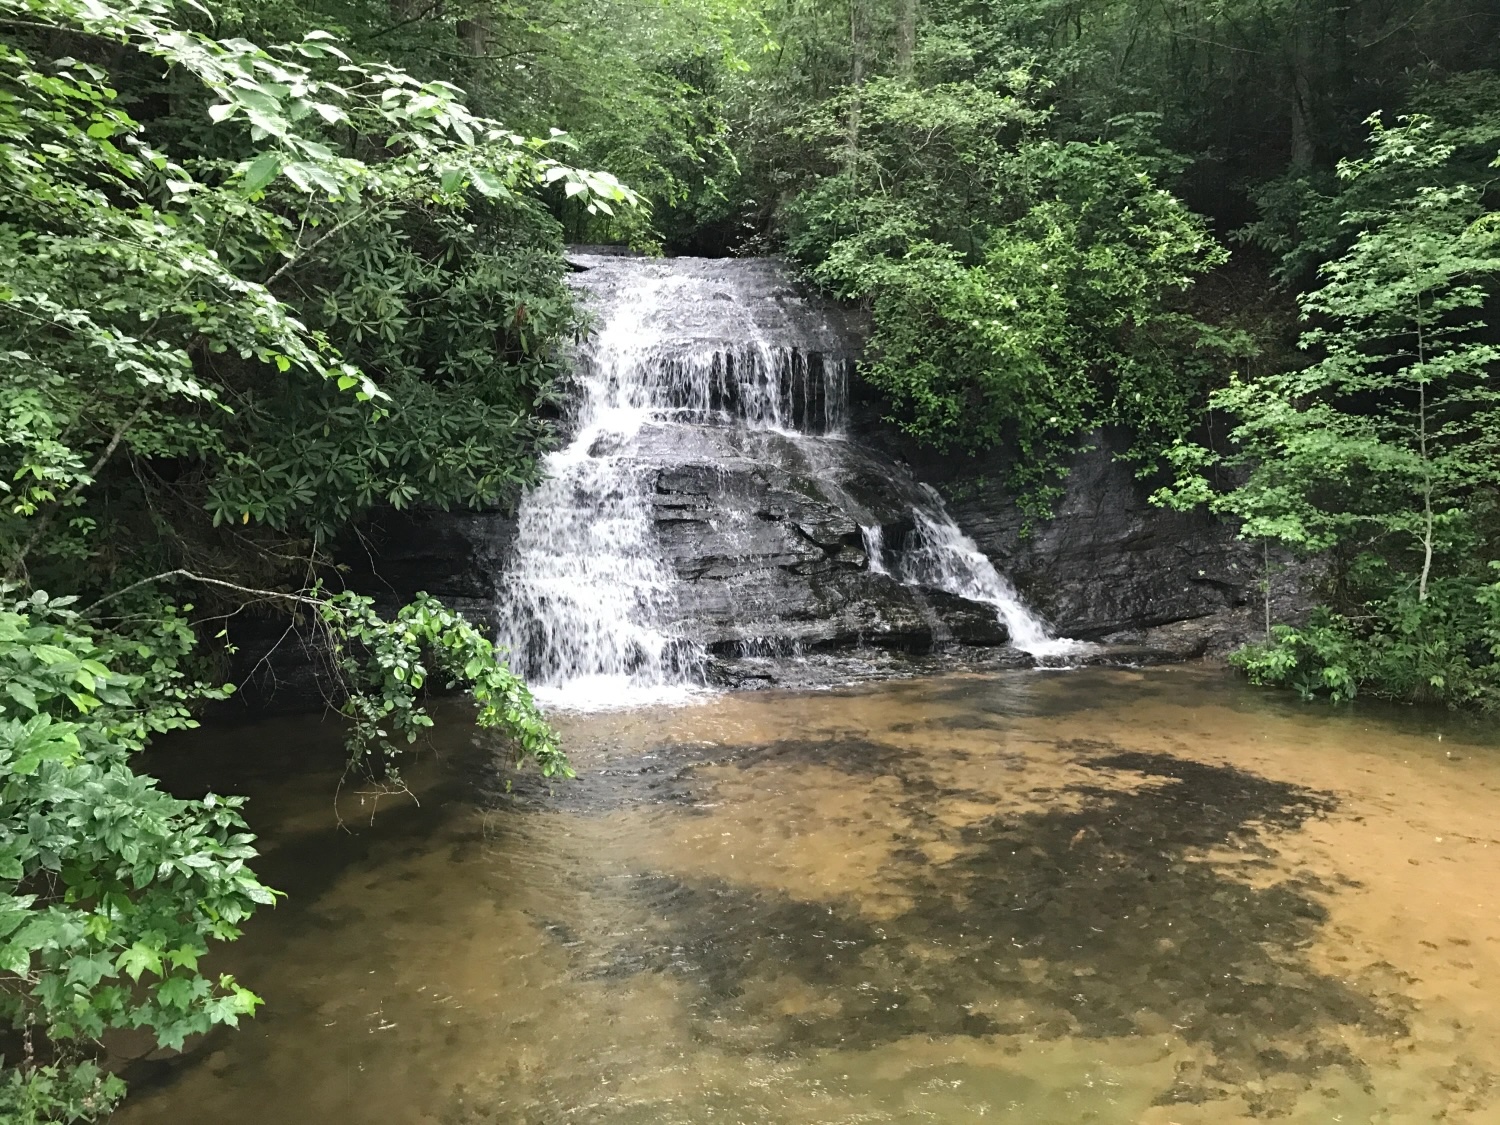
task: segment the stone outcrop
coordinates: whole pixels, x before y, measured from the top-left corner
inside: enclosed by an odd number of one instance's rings
[[[920,653],[944,645],[995,646],[1008,640],[992,609],[938,591],[913,588],[880,571],[893,562],[912,527],[911,507],[921,501],[918,478],[949,496],[949,510],[966,532],[1060,634],[1181,658],[1224,653],[1262,633],[1265,559],[1260,548],[1237,539],[1233,527],[1202,512],[1176,513],[1150,504],[1150,488],[1101,443],[1076,457],[1054,517],[1030,522],[1004,483],[1004,460],[941,458],[902,445],[889,431],[834,446],[785,434],[725,430],[687,462],[675,462],[663,448],[650,493],[661,551],[679,579],[674,625],[719,656],[768,655],[872,645]],[[353,585],[393,604],[425,589],[477,620],[488,620],[515,529],[505,512],[438,512],[381,513],[344,553]],[[1298,616],[1305,574],[1272,558],[1272,612],[1278,622]],[[861,525],[882,529],[884,565],[872,567]]]
[[[1002,459],[945,459],[905,447],[887,431],[871,444],[812,442],[789,435],[724,429],[706,453],[652,469],[651,499],[660,549],[678,578],[674,627],[705,644],[715,676],[733,684],[747,680],[732,658],[825,652],[867,645],[918,654],[952,646],[1000,646],[1009,638],[992,609],[945,593],[908,586],[886,573],[912,529],[911,510],[923,479],[945,493],[957,522],[1059,634],[1116,645],[1119,659],[1189,658],[1223,654],[1262,634],[1264,555],[1209,514],[1168,512],[1149,503],[1150,486],[1101,447],[1078,454],[1053,518],[1030,523],[1004,482]],[[505,512],[442,511],[381,512],[341,552],[349,583],[392,608],[421,590],[434,594],[479,623],[493,624],[494,600],[514,537],[515,520]],[[257,657],[238,672],[259,699],[274,693],[279,706],[317,705],[328,691],[329,669],[316,639],[268,623],[241,630],[239,644]],[[1272,611],[1275,621],[1294,619],[1302,609],[1306,574],[1273,558]],[[872,567],[861,525],[881,528],[886,556]],[[257,655],[274,646],[270,662]]]
[[[866,425],[862,436],[947,496],[950,513],[1022,595],[1062,635],[1123,645],[1142,645],[1179,657],[1223,654],[1264,633],[1266,564],[1269,568],[1272,620],[1297,620],[1307,610],[1306,590],[1314,578],[1310,567],[1238,538],[1236,526],[1204,511],[1177,512],[1152,504],[1149,497],[1162,481],[1138,478],[1131,465],[1115,458],[1122,444],[1103,433],[1073,458],[1061,498],[1049,518],[1029,518],[1005,483],[1011,463],[1002,453],[978,458],[938,456],[907,443],[881,425]]]
[[[878,476],[878,466],[860,447],[767,432],[746,432],[726,428],[713,433],[713,443],[695,448],[691,462],[665,464],[656,471],[652,497],[658,538],[665,557],[679,578],[676,626],[717,653],[836,647],[865,643],[917,650],[928,649],[942,630],[941,618],[916,591],[871,567],[860,524],[896,527],[909,518],[912,483],[904,474]]]
[[[748,432],[725,427],[695,446],[693,460],[677,461],[678,449],[660,449],[660,464],[649,469],[656,534],[663,556],[678,577],[673,625],[717,655],[769,654],[871,645],[921,653],[942,644],[1000,645],[1008,639],[992,610],[950,595],[908,586],[871,564],[861,526],[881,528],[881,540],[898,548],[912,526],[911,508],[921,495],[909,473],[855,443],[833,443],[773,432]],[[452,512],[384,512],[371,521],[363,542],[344,548],[351,584],[393,604],[423,589],[479,620],[488,619],[515,531],[514,519],[502,512]]]

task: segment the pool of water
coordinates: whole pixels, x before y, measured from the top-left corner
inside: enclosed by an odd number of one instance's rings
[[[259,870],[290,896],[217,959],[267,1000],[258,1019],[181,1057],[139,1064],[121,1125],[169,1122],[697,1125],[1000,1121],[1040,1125],[1195,1125],[1267,1120],[1301,1123],[1500,1123],[1500,747],[1483,727],[1437,714],[1306,706],[1198,669],[962,673],[823,691],[729,695],[695,706],[559,718],[581,779],[561,784],[509,773],[495,744],[450,714],[402,794],[338,781],[335,727],[283,719],[209,732],[162,755],[156,765],[176,788],[247,791],[266,853]]]

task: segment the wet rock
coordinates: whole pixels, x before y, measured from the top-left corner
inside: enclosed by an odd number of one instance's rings
[[[927,589],[921,591],[920,595],[932,612],[936,614],[951,641],[964,645],[986,647],[1006,644],[1009,638],[1005,626],[998,618],[992,607],[972,602],[945,592]]]
[[[346,586],[372,597],[381,611],[392,612],[421,592],[430,593],[489,633],[494,632],[494,591],[507,560],[515,530],[515,519],[505,510],[455,512],[420,508],[405,510],[377,509],[357,533],[346,538],[335,550]],[[226,624],[228,639],[236,648],[227,677],[239,687],[232,705],[257,711],[291,713],[317,710],[342,699],[341,679],[325,633],[314,623],[274,614],[239,614]]]
[[[428,592],[477,622],[490,618],[494,594],[509,557],[516,527],[514,517],[506,510],[452,511],[417,508],[403,511],[379,509],[370,516],[359,535],[343,542],[337,550],[350,586],[372,596],[381,604],[403,604],[418,592]]]
[[[789,434],[724,429],[691,431],[691,447],[675,446],[683,434],[666,428],[641,440],[643,449],[664,464],[656,473],[652,497],[658,542],[681,583],[676,591],[677,627],[716,654],[729,657],[873,645],[921,652],[943,643],[1003,645],[1008,638],[992,609],[951,596],[916,590],[885,573],[867,552],[861,527],[879,527],[883,541],[901,543],[911,522],[910,511],[923,498],[912,477],[855,444]]]
[[[1265,557],[1262,547],[1239,540],[1236,527],[1203,511],[1175,512],[1151,504],[1149,496],[1163,481],[1138,479],[1132,466],[1115,458],[1125,446],[1120,436],[1101,433],[1072,462],[1052,518],[1030,519],[1005,483],[1012,461],[1005,451],[974,458],[935,455],[894,434],[888,426],[868,420],[857,429],[862,439],[909,464],[916,477],[934,484],[948,499],[950,513],[1029,603],[1063,635],[1152,648],[1183,659],[1226,653],[1263,632]],[[1272,615],[1275,621],[1298,620],[1306,611],[1317,568],[1275,554],[1270,560]]]

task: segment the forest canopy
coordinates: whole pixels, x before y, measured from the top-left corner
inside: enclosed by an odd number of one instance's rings
[[[918,441],[957,453],[1010,450],[1014,486],[1042,519],[1073,451],[1114,429],[1163,504],[1211,507],[1241,522],[1244,535],[1321,560],[1323,608],[1239,657],[1254,678],[1311,693],[1500,706],[1500,338],[1492,324],[1500,281],[1500,15],[1488,0],[1223,0],[509,0],[0,0],[0,867],[0,1116],[23,1123],[102,1119],[123,1090],[96,1062],[112,1029],[148,1028],[165,1046],[254,1012],[256,997],[198,963],[273,894],[250,871],[254,843],[235,799],[177,800],[136,769],[151,737],[194,724],[199,705],[224,696],[225,617],[246,612],[302,621],[336,654],[353,762],[386,773],[425,724],[428,681],[468,689],[480,719],[549,775],[569,768],[528,692],[476,628],[433,598],[390,607],[345,587],[336,549],[376,509],[511,504],[551,440],[566,346],[583,327],[565,283],[567,242],[621,243],[644,253],[788,254],[811,285],[866,309],[873,330],[862,379],[888,419]]]

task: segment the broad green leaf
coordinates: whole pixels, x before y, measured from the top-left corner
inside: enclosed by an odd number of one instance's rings
[[[269,184],[282,169],[282,159],[279,153],[265,152],[252,161],[246,170],[242,184],[244,190],[251,193],[259,191]]]

